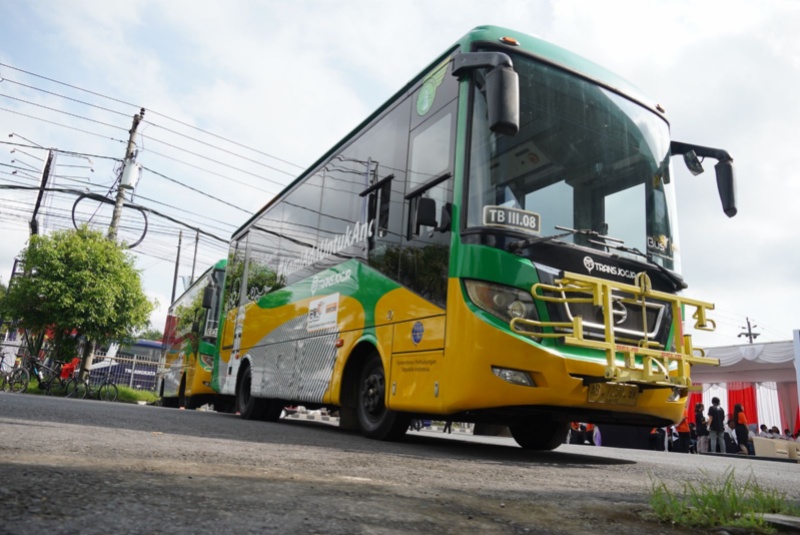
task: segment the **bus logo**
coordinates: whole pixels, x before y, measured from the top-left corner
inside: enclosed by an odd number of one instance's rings
[[[339,297],[339,293],[335,293],[310,302],[307,320],[307,331],[311,332],[319,330],[333,328],[338,325]]]
[[[421,321],[416,321],[412,329],[412,340],[414,345],[418,345],[421,341],[423,337],[424,331],[424,327]]]

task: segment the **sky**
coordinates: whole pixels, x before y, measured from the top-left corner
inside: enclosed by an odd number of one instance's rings
[[[739,214],[729,219],[721,210],[711,160],[702,175],[692,176],[678,159],[674,161],[683,274],[689,285],[686,295],[714,303],[715,333],[695,332],[695,345],[715,347],[749,342],[743,335],[749,318],[758,342],[791,340],[793,329],[800,329],[800,240],[795,236],[800,224],[800,153],[795,146],[800,118],[800,41],[794,35],[800,23],[800,2],[773,0],[749,1],[655,0],[617,1],[460,0],[378,2],[374,0],[323,1],[95,0],[0,0],[0,143],[0,185],[36,186],[46,152],[36,146],[58,149],[53,187],[109,194],[124,154],[134,115],[143,107],[146,113],[136,132],[137,161],[144,167],[133,200],[187,226],[150,214],[142,243],[132,250],[148,296],[160,304],[150,319],[154,328],[163,328],[178,263],[177,295],[183,291],[182,278],[196,276],[227,253],[225,242],[243,222],[461,36],[478,25],[493,24],[545,39],[594,61],[632,82],[666,109],[674,140],[726,149],[735,159]],[[26,244],[36,192],[0,189],[0,278],[7,284],[16,257]],[[77,194],[59,193],[45,196],[38,221],[43,233],[71,227],[73,220],[107,230],[112,207],[86,198],[74,206]],[[130,244],[142,238],[143,215],[125,209],[119,235]]]

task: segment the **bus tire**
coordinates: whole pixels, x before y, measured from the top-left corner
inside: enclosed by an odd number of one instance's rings
[[[178,396],[178,408],[184,408],[189,409],[194,407],[187,406],[187,399],[185,394],[186,380],[186,376],[184,373],[181,378]],[[191,403],[191,401],[189,398],[188,402]]]
[[[178,408],[178,399],[173,397],[165,397],[164,394],[165,385],[162,379],[160,390],[160,398],[161,406],[167,408]]]
[[[268,400],[254,397],[251,392],[252,376],[252,371],[249,365],[242,372],[237,395],[240,415],[243,419],[250,420],[261,420],[265,418],[268,406]]]
[[[523,449],[544,451],[555,449],[565,441],[569,428],[569,422],[554,421],[546,420],[530,419],[517,424],[508,426],[512,436],[515,440]]]
[[[363,435],[369,438],[380,440],[397,440],[403,437],[406,432],[410,422],[410,415],[387,409],[385,405],[386,393],[386,380],[382,362],[380,356],[374,352],[367,360],[360,374],[358,390],[358,421]]]

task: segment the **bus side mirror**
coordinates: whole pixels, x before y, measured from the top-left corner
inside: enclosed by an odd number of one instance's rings
[[[486,76],[486,87],[489,127],[491,131],[508,136],[515,136],[519,130],[519,82],[517,73],[511,67],[501,65],[491,69]]]
[[[452,75],[462,77],[472,70],[479,68],[489,68],[485,78],[485,84],[488,112],[489,127],[491,131],[501,134],[512,136],[518,134],[520,121],[519,114],[519,80],[511,59],[507,54],[500,52],[466,52],[454,54],[453,59],[453,66]]]
[[[207,309],[212,308],[213,304],[214,296],[215,292],[214,287],[209,285],[205,287],[203,295],[202,308]]]
[[[736,199],[736,191],[732,161],[721,161],[715,165],[717,186],[724,213],[729,217],[733,217],[737,214]]]
[[[724,213],[729,217],[733,217],[737,214],[736,201],[736,194],[732,158],[725,150],[680,142],[672,141],[670,147],[671,155],[684,155],[684,159],[692,174],[699,174],[702,170],[698,157],[710,157],[719,160],[715,166],[717,185]]]
[[[418,197],[417,202],[415,224],[416,233],[418,234],[421,226],[430,227],[437,227],[436,212],[436,201],[429,197]]]

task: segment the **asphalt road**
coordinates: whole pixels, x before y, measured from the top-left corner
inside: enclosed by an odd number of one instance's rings
[[[455,533],[550,533],[554,534],[685,533],[649,519],[647,500],[653,479],[673,484],[719,477],[732,467],[738,478],[755,477],[761,485],[777,489],[797,498],[800,494],[800,465],[794,464],[586,446],[563,445],[551,453],[523,452],[509,439],[413,431],[400,443],[379,443],[322,422],[286,420],[276,423],[250,422],[231,415],[153,407],[0,393],[0,533],[322,533],[326,534]]]

